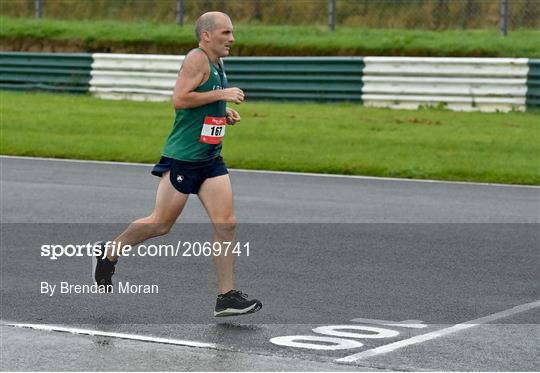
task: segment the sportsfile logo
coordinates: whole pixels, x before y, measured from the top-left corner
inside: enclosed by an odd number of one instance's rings
[[[218,242],[178,241],[174,244],[160,244],[138,245],[135,249],[130,245],[123,245],[121,242],[111,241],[104,243],[69,244],[65,245],[55,244],[46,244],[41,246],[41,257],[50,257],[50,260],[56,260],[61,257],[76,257],[91,256],[104,258],[107,256],[176,257],[199,257],[236,255],[237,256],[250,256],[250,242],[232,242],[226,241]]]
[[[64,256],[69,257],[81,257],[85,256],[92,257],[90,256],[105,258],[106,256],[106,251],[109,250],[112,252],[122,252],[125,250],[121,246],[121,242],[108,241],[104,244],[99,243],[73,244],[68,244],[64,245],[58,244],[46,244],[41,246],[41,257],[48,257],[52,260],[56,260],[60,257]],[[124,247],[126,248],[129,244]]]

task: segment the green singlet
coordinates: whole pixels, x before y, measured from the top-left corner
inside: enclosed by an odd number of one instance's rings
[[[221,154],[222,143],[215,145],[203,143],[199,141],[205,116],[218,117],[226,117],[226,101],[217,101],[200,107],[185,109],[177,109],[173,128],[166,142],[162,155],[171,158],[183,161],[206,161],[215,158]],[[194,92],[205,92],[213,90],[223,89],[228,87],[227,79],[224,71],[221,66],[217,67],[208,59],[210,70],[209,79],[198,87]]]

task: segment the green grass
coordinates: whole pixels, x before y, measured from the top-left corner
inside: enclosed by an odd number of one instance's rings
[[[279,26],[245,25],[235,25],[236,44],[231,53],[238,55],[374,55],[444,56],[540,57],[540,30],[525,29],[521,30],[512,30],[508,37],[501,37],[496,29],[486,30],[453,30],[441,31],[388,29],[384,30],[340,27],[333,33],[323,26]],[[87,52],[96,52],[167,53],[184,53],[197,44],[193,35],[193,25],[188,24],[181,28],[175,25],[144,22],[124,23],[116,21],[83,21],[39,20],[24,18],[14,18],[2,16],[0,20],[0,35],[5,46],[11,45],[12,50],[24,49],[35,50],[35,45],[44,45],[46,50],[54,46],[56,50]]]
[[[231,168],[243,168],[418,178],[528,184],[540,184],[540,116],[536,113],[462,113],[431,109],[409,111],[369,108],[352,104],[330,104],[254,103],[247,102],[237,107],[243,118],[241,123],[228,129],[223,155]],[[1,154],[141,162],[153,163],[158,160],[163,144],[172,124],[174,113],[169,103],[161,103],[101,100],[88,96],[11,92],[1,91]]]

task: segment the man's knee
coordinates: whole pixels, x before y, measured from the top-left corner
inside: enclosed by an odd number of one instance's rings
[[[169,233],[171,229],[175,222],[163,222],[157,221],[151,216],[148,217],[135,222],[137,224],[143,229],[145,230],[147,236],[151,237],[155,237],[163,235]]]
[[[225,218],[219,219],[214,225],[216,232],[224,234],[229,233],[235,233],[237,221],[235,215],[230,215]]]
[[[165,223],[161,222],[159,223],[152,224],[154,225],[154,232],[155,236],[159,236],[168,234],[170,231],[174,223],[166,222]]]

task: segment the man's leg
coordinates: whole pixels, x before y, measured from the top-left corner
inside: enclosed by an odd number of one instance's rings
[[[231,183],[228,175],[223,175],[204,180],[199,191],[199,197],[209,216],[214,226],[214,242],[231,242],[231,246],[235,244],[235,238],[236,220],[233,209],[233,199]],[[262,303],[256,299],[247,299],[247,295],[237,290],[234,290],[233,275],[233,263],[234,255],[229,251],[226,256],[223,249],[220,256],[213,256],[217,277],[219,294],[216,301],[216,306],[213,315],[217,317],[242,315],[256,312],[262,308]]]
[[[150,238],[166,234],[168,233],[182,211],[187,201],[189,195],[181,193],[174,188],[169,179],[169,172],[165,172],[162,177],[157,190],[156,201],[154,210],[151,215],[134,221],[127,229],[114,239],[115,242],[120,242],[122,246],[129,245],[133,246]],[[112,256],[106,255],[111,262],[117,259],[117,255]]]
[[[201,186],[198,195],[214,226],[214,242],[231,242],[234,246],[236,223],[236,219],[233,209],[233,195],[229,175],[222,175],[205,180]],[[234,288],[233,279],[233,267],[234,255],[229,252],[227,256],[225,254],[223,249],[221,255],[212,257],[216,268],[218,285],[218,290],[220,294],[226,293]]]

